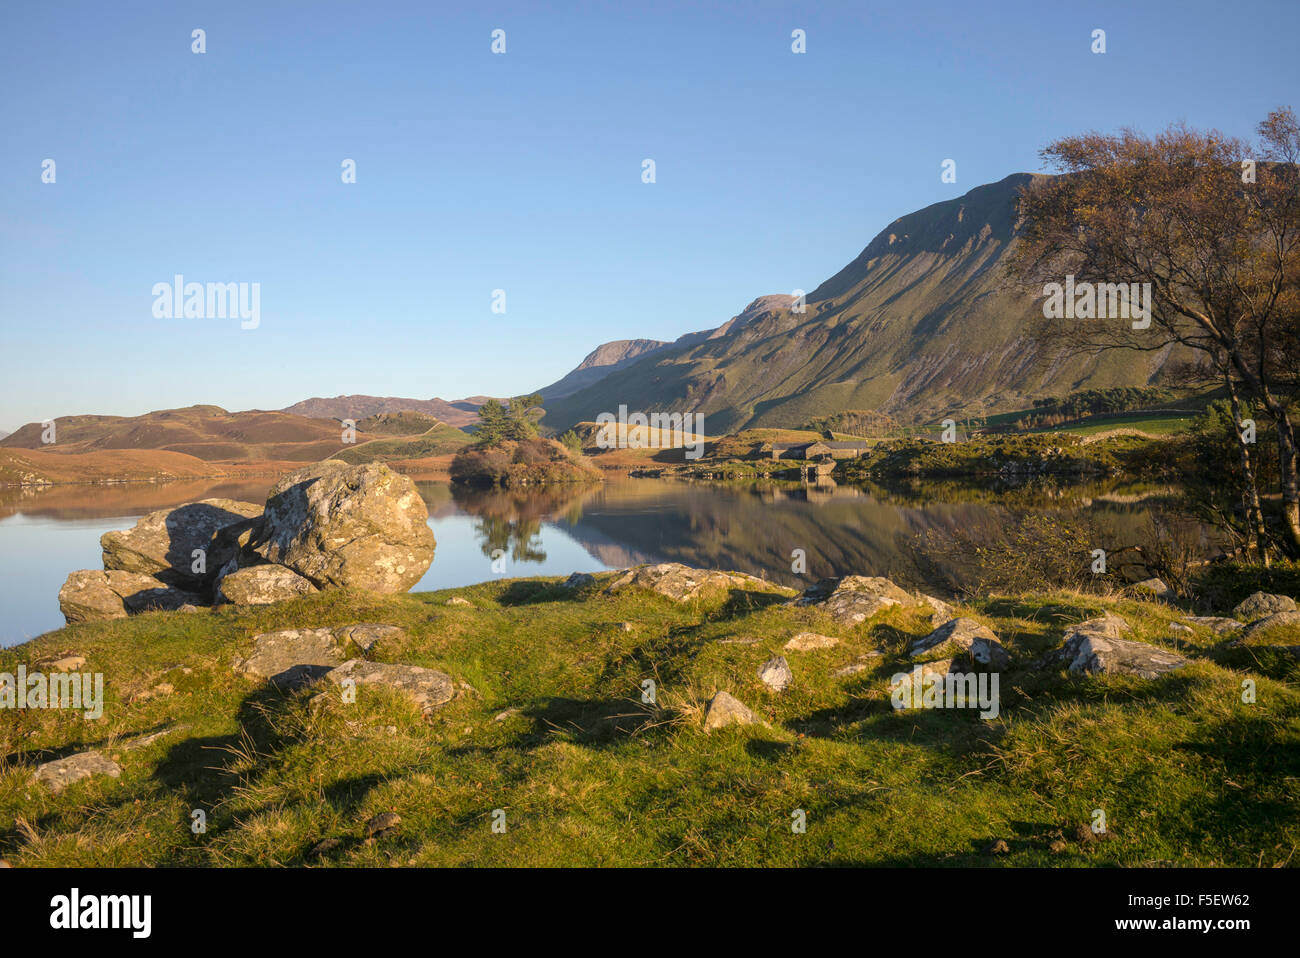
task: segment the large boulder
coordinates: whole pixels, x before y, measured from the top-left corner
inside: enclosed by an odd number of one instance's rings
[[[1233,618],[1247,622],[1282,612],[1292,612],[1297,611],[1297,602],[1289,596],[1259,592],[1255,592],[1236,607],[1232,614]]]
[[[146,574],[116,570],[78,570],[69,575],[59,593],[59,607],[68,623],[114,619],[154,609],[175,610],[190,606],[196,606],[203,600],[196,594],[187,592]]]
[[[678,563],[663,563],[655,565],[645,565],[624,570],[614,578],[605,589],[610,595],[629,587],[644,588],[683,603],[709,595],[724,595],[734,589],[754,591],[775,591],[781,588],[761,579],[744,573],[697,569]]]
[[[405,592],[418,582],[433,560],[435,544],[426,507],[411,479],[380,464],[351,465],[337,460],[328,460],[292,472],[278,481],[269,494],[263,519],[252,536],[251,549],[268,561],[289,567],[321,589],[353,587],[383,593]]]
[[[1009,656],[996,635],[986,626],[970,618],[960,617],[949,620],[928,635],[913,641],[908,653],[913,659],[934,654],[953,655],[964,653],[976,662],[998,670],[1005,669],[1009,663]]]
[[[1121,617],[1108,613],[1068,628],[1060,654],[1071,675],[1094,674],[1124,674],[1153,679],[1186,665],[1186,658],[1143,642],[1123,639],[1119,636],[1130,628]]]
[[[146,574],[186,588],[197,588],[209,582],[220,566],[213,563],[207,554],[213,535],[229,525],[253,519],[262,513],[262,507],[253,503],[227,499],[208,499],[150,513],[139,520],[131,530],[106,532],[100,539],[104,569]],[[200,573],[195,571],[195,550],[205,550]]]
[[[276,565],[257,565],[246,568],[233,568],[233,562],[228,565],[230,571],[223,570],[215,585],[214,596],[216,602],[245,606],[252,605],[268,605],[298,596],[316,593],[317,589],[310,581],[288,568]]]
[[[882,577],[846,576],[845,577],[824,579],[795,599],[794,604],[801,606],[814,606],[826,613],[838,624],[849,627],[862,623],[883,610],[895,606],[923,607],[940,614],[940,608]]]

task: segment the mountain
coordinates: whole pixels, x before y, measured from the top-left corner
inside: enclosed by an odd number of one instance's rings
[[[704,412],[709,435],[750,427],[797,427],[814,418],[845,409],[879,410],[905,422],[932,421],[946,414],[977,415],[1028,407],[1034,398],[1063,395],[1074,390],[1155,383],[1176,355],[1112,352],[1093,357],[1069,357],[1035,342],[1028,329],[1041,315],[1041,299],[1011,284],[1003,270],[1018,229],[1017,192],[1035,175],[1020,173],[900,218],[874,238],[854,260],[807,295],[802,312],[790,297],[760,297],[735,318],[711,331],[691,334],[633,360],[618,372],[548,402],[544,424],[557,431],[625,405],[633,411]]]
[[[209,404],[178,409],[161,410],[134,417],[88,415],[60,417],[55,420],[55,443],[45,445],[41,423],[28,423],[0,442],[0,448],[31,450],[44,454],[58,455],[127,450],[154,450],[177,453],[204,461],[263,460],[315,462],[343,448],[342,433],[338,423],[280,412],[255,410],[233,413]],[[358,430],[357,443],[371,438]]]
[[[313,398],[301,401],[285,408],[281,412],[318,419],[350,419],[356,422],[383,413],[415,412],[428,414],[449,425],[459,427],[477,423],[477,409],[490,397],[476,396],[450,402],[437,398],[426,400],[360,395],[349,395],[330,398]]]
[[[664,341],[644,339],[614,341],[603,344],[594,350],[573,370],[561,379],[537,391],[547,400],[562,398],[598,381],[607,375],[671,344]]]

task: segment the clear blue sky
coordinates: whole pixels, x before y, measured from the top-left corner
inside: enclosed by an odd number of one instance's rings
[[[83,413],[129,414],[202,402],[233,409],[278,408],[308,396],[364,393],[418,397],[519,393],[559,378],[601,341],[640,337],[667,339],[724,322],[760,294],[815,288],[896,217],[1016,171],[1039,169],[1038,148],[1062,134],[1132,125],[1150,132],[1178,119],[1246,136],[1271,107],[1299,104],[1300,3],[1281,2],[974,3],[527,4],[254,2],[4,3],[0,42],[0,373],[0,430],[43,418]],[[261,327],[244,331],[231,319],[155,319],[151,288],[178,273],[193,281],[261,283]],[[957,160],[957,184],[939,182],[943,159]],[[490,53],[492,29],[506,30],[507,54]],[[1092,29],[1106,29],[1107,53],[1090,53]],[[491,290],[506,290],[506,315],[491,313]],[[357,161],[357,184],[340,182],[343,159]],[[657,183],[641,183],[642,159],[657,161]],[[807,54],[791,53],[793,29],[807,31]],[[205,29],[207,53],[191,53],[192,29]],[[56,160],[57,183],[41,183],[43,159]]]

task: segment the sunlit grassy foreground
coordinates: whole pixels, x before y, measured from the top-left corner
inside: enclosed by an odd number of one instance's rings
[[[929,619],[893,610],[847,632],[814,610],[784,606],[779,596],[742,595],[686,606],[647,592],[574,595],[550,580],[511,580],[448,592],[382,597],[329,592],[258,610],[160,613],[60,630],[0,655],[0,672],[60,651],[77,652],[106,677],[107,707],[98,723],[63,711],[0,711],[0,855],[15,866],[36,865],[1159,865],[1294,865],[1300,832],[1300,707],[1295,660],[1261,643],[1231,649],[1205,630],[1173,632],[1178,613],[1155,604],[1068,596],[985,600],[963,610],[993,627],[1014,658],[1001,680],[1001,714],[990,722],[964,710],[893,711],[888,677],[907,668],[906,642],[929,631]],[[349,706],[330,685],[284,694],[231,671],[258,632],[377,621],[404,627],[408,639],[374,649],[375,660],[436,667],[473,687],[426,719],[407,701],[367,686]],[[1059,666],[1033,667],[1040,655],[1059,644],[1064,627],[1108,606],[1129,619],[1136,637],[1183,652],[1193,663],[1163,679],[1069,678]],[[30,781],[34,765],[93,747],[119,762],[122,776],[85,779],[57,795]],[[721,688],[730,691],[769,724],[703,731],[702,706]],[[777,652],[788,657],[795,681],[784,693],[772,693],[757,679],[757,667]],[[834,649],[781,651],[791,635],[809,630],[841,638]],[[396,827],[366,842],[364,823],[389,810],[402,818]],[[133,735],[181,726],[144,749],[122,747]],[[1100,808],[1106,817],[1106,841],[1082,834]],[[656,684],[657,704],[641,702],[645,679]],[[190,829],[195,808],[208,817],[205,834]],[[1246,678],[1256,682],[1255,704],[1241,701]],[[839,678],[831,673],[855,661],[867,669]],[[796,809],[806,813],[806,832],[793,830]],[[999,838],[1010,852],[985,852]],[[454,593],[474,605],[446,605]],[[164,683],[175,691],[141,696]]]

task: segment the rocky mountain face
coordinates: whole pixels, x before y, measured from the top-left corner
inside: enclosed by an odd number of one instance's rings
[[[548,401],[565,397],[602,379],[611,373],[627,366],[633,362],[672,344],[664,341],[645,339],[615,341],[603,344],[588,354],[577,367],[561,379],[537,391]]]
[[[931,421],[945,414],[979,415],[1026,407],[1035,399],[1088,388],[1153,384],[1176,356],[1167,353],[1109,353],[1092,357],[1071,356],[1036,341],[1029,331],[1041,318],[1041,299],[1011,283],[1004,269],[1017,234],[1017,193],[1032,174],[1016,174],[895,220],[850,263],[807,295],[802,307],[789,296],[762,296],[730,321],[708,332],[689,334],[622,367],[617,377],[606,377],[547,403],[546,425],[559,430],[625,405],[637,411],[704,412],[710,435],[748,427],[795,426],[843,408],[879,410],[906,422]]]

